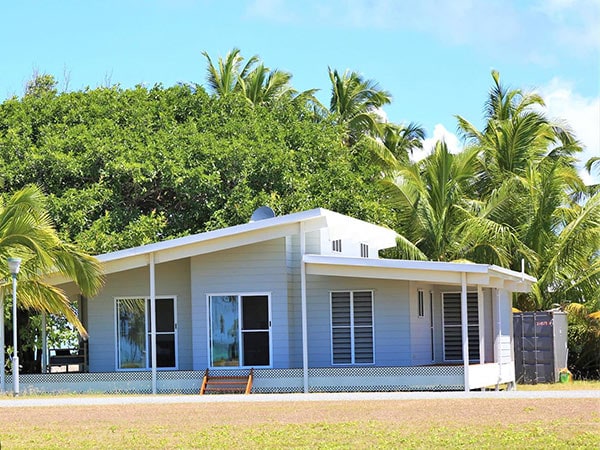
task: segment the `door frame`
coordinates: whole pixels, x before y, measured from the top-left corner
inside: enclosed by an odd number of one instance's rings
[[[273,349],[272,316],[272,297],[271,292],[224,292],[210,293],[206,294],[206,307],[207,353],[207,367],[216,369],[233,370],[253,367],[268,368],[273,368]],[[212,314],[211,305],[211,297],[230,296],[238,298],[237,314],[238,320],[238,331],[237,329],[239,348],[239,366],[212,366],[212,357],[211,318]],[[243,350],[242,319],[242,297],[255,297],[257,296],[263,296],[267,297],[268,309],[268,328],[267,330],[269,338],[269,364],[260,366],[246,366],[242,365],[244,348]]]
[[[150,345],[150,327],[149,318],[150,296],[116,296],[114,299],[114,315],[115,319],[114,324],[115,348],[115,371],[145,371],[152,370],[151,364]],[[119,342],[119,319],[118,300],[126,300],[129,299],[144,299],[144,319],[145,327],[144,331],[145,341],[145,347],[144,351],[145,355],[145,367],[141,368],[121,368],[119,362],[120,353]],[[173,327],[175,362],[175,366],[169,367],[157,367],[157,370],[178,370],[179,361],[178,348],[178,332],[177,299],[177,295],[161,295],[154,297],[158,300],[173,300]],[[155,334],[172,334],[165,332],[158,332]]]

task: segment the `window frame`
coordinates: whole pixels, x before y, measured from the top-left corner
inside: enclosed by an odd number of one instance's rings
[[[366,366],[375,365],[376,358],[375,351],[375,324],[374,291],[370,289],[357,289],[353,290],[338,290],[330,291],[330,344],[331,366]],[[350,362],[334,362],[334,328],[347,328],[342,326],[338,326],[334,327],[333,320],[333,295],[336,294],[349,294],[350,318],[350,324],[346,327],[350,329]],[[370,327],[362,325],[355,326],[354,321],[354,299],[355,293],[370,293],[371,319]],[[370,328],[371,332],[371,352],[372,362],[356,362],[356,336],[355,332],[357,328]]]
[[[115,358],[115,370],[118,372],[139,372],[152,370],[151,364],[150,339],[151,334],[149,321],[151,296],[117,296],[113,297],[114,319],[114,331],[113,335],[115,338],[114,350]],[[144,343],[145,363],[145,367],[133,368],[120,368],[119,324],[120,325],[118,301],[121,300],[137,300],[135,299],[144,300],[144,322],[145,326],[144,333],[145,338]],[[167,367],[157,367],[156,370],[163,371],[174,370],[178,370],[179,364],[178,326],[177,303],[177,295],[162,295],[154,297],[157,300],[173,300],[173,332],[160,332],[156,331],[156,335],[163,335],[172,334],[174,337],[174,349],[175,365]]]
[[[272,318],[272,292],[260,292],[244,291],[242,292],[219,292],[206,294],[207,354],[207,367],[222,370],[234,370],[258,367],[268,369],[273,367],[273,341]],[[237,313],[238,323],[238,328],[237,333],[239,345],[239,366],[213,366],[213,356],[212,339],[211,335],[212,327],[211,317],[212,313],[211,306],[211,297],[222,297],[227,296],[237,297],[238,301],[238,309]],[[267,297],[268,309],[268,326],[267,330],[269,337],[269,365],[255,365],[247,366],[243,365],[243,339],[244,333],[251,333],[259,330],[242,330],[242,297],[254,297],[256,296],[263,296]]]

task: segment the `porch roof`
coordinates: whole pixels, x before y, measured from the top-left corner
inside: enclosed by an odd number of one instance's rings
[[[505,289],[514,292],[529,292],[533,283],[538,281],[532,276],[493,265],[470,263],[462,263],[384,259],[375,259],[338,256],[305,255],[304,260],[307,274],[349,277],[418,281],[441,284],[454,285],[461,285],[461,274],[466,272],[467,284]]]

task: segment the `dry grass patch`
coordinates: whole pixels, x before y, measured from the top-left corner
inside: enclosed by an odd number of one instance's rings
[[[542,383],[530,385],[528,384],[519,384],[517,388],[518,390],[527,391],[546,391],[548,390],[553,391],[576,390],[600,390],[600,380],[577,380],[577,381],[565,383]]]
[[[51,407],[2,408],[0,416],[0,439],[3,448],[173,448],[408,448],[453,447],[504,448],[510,447],[537,448],[567,447],[596,448],[600,429],[600,401],[596,399],[459,399],[451,400],[351,401],[316,402],[233,403]]]

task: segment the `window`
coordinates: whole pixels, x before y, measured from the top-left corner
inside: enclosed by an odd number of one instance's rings
[[[117,368],[121,370],[134,369],[151,369],[151,336],[150,299],[145,297],[138,298],[116,298],[117,339]],[[157,368],[176,368],[176,325],[175,298],[156,298],[155,303],[156,322]]]
[[[337,239],[332,241],[332,250],[335,252],[342,252],[342,243],[341,239]]]
[[[355,292],[331,292],[331,314],[332,360],[333,364],[370,364],[374,363],[373,340],[373,312],[372,291],[359,291]]]
[[[370,257],[369,256],[369,248],[368,244],[362,243],[360,245],[360,253],[361,257],[366,258]]]
[[[461,293],[443,293],[443,304],[444,358],[447,361],[462,361],[462,341],[461,318]],[[469,292],[467,295],[467,314],[469,349],[469,360],[475,361],[479,360],[479,339],[478,316],[478,300],[476,292]]]
[[[270,366],[270,335],[269,296],[264,294],[256,295],[217,295],[209,296],[210,324],[210,363],[211,367]]]
[[[423,317],[425,316],[424,307],[424,294],[423,290],[418,290],[418,317],[422,318]]]

